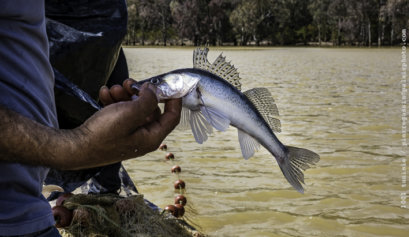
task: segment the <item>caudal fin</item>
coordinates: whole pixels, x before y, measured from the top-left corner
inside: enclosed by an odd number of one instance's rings
[[[287,157],[281,162],[278,163],[285,177],[290,184],[300,193],[304,193],[304,190],[301,184],[302,182],[304,185],[304,176],[303,171],[309,168],[320,160],[319,155],[309,150],[301,148],[286,146],[287,150]]]

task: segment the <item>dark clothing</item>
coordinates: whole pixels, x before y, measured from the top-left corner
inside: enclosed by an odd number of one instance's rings
[[[49,49],[46,32],[44,4],[43,0],[30,1],[22,0],[0,0],[0,102],[2,106],[17,112],[22,115],[49,127],[58,127],[53,87],[54,87],[54,80],[52,68],[49,62]],[[22,235],[39,231],[54,225],[54,221],[49,204],[41,194],[43,182],[48,172],[48,168],[44,167],[24,165],[15,163],[0,162],[0,235]]]
[[[126,33],[127,25],[127,9],[125,0],[89,0],[85,1],[79,0],[62,1],[58,0],[46,0],[47,31],[50,48],[50,61],[54,68],[60,72],[55,75],[57,86],[63,76],[90,95],[92,99],[98,100],[98,93],[101,86],[106,85],[121,84],[128,76],[128,71],[125,56],[121,48],[121,42]],[[71,192],[82,185],[82,192],[99,193],[118,193],[121,186],[121,181],[119,174],[120,163],[112,165],[82,170],[66,171],[51,169],[45,181],[46,184],[54,184],[60,186],[67,192]],[[98,110],[65,90],[57,89],[55,93],[59,125],[63,129],[69,129],[77,127]],[[48,199],[52,200],[58,196],[54,195]]]
[[[28,234],[13,236],[0,236],[1,237],[61,237],[61,236],[59,232],[56,227],[52,226],[53,227],[50,227],[40,231]]]

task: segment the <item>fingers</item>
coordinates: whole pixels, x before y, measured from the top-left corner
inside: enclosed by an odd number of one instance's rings
[[[145,139],[147,152],[154,151],[151,149],[156,149],[159,145],[172,130],[179,124],[181,111],[182,107],[182,99],[172,99],[174,100],[169,100],[165,102],[165,110],[163,114],[159,118],[159,119],[152,122],[148,124],[139,130],[134,134],[135,138],[136,139],[142,135]]]
[[[135,125],[140,126],[147,123],[147,119],[149,119],[156,110],[159,110],[158,105],[158,101],[155,93],[154,92],[155,89],[153,85],[149,85],[146,82],[141,88],[138,99],[122,104],[127,108],[124,108],[124,120],[128,122],[128,123],[134,121]]]
[[[114,101],[108,88],[109,87],[104,86],[100,88],[99,94],[99,98],[101,102],[104,106],[114,103]]]
[[[123,82],[123,86],[117,85],[112,86],[109,90],[106,86],[101,87],[99,94],[100,101],[101,101],[104,106],[117,102],[131,100],[132,95],[133,95],[137,93],[131,86],[135,81],[131,79],[127,79]]]
[[[102,87],[100,91],[100,100],[106,105],[113,104],[107,107],[111,110],[109,118],[112,116],[112,124],[115,128],[116,132],[129,136],[128,142],[137,146],[131,151],[138,150],[137,156],[142,155],[155,150],[170,132],[176,127],[180,120],[180,116],[182,107],[182,99],[176,99],[165,101],[164,113],[162,115],[158,106],[158,100],[156,94],[156,87],[149,83],[143,84],[138,94],[139,96],[137,100],[126,101],[130,99],[131,95],[135,93],[131,86],[135,81],[129,80],[125,80],[122,86],[113,86],[110,90],[106,87]],[[119,101],[124,101],[123,103],[114,103]],[[108,121],[105,118],[104,123]]]
[[[180,120],[181,113],[182,107],[182,100],[181,98],[179,99],[174,99],[166,101],[165,102],[165,106],[163,115],[159,118],[159,121],[161,125],[165,128],[165,132],[169,133],[179,124]]]
[[[116,102],[122,101],[126,101],[131,99],[131,95],[129,94],[128,93],[123,87],[118,85],[113,85],[110,90],[111,96],[115,101]]]
[[[127,92],[130,96],[134,95],[138,93],[138,91],[136,91],[136,90],[132,88],[132,84],[136,83],[136,81],[132,79],[126,79],[123,83],[123,87]]]

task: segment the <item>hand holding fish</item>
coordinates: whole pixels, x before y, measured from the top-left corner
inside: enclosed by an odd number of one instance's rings
[[[98,163],[102,165],[113,163],[118,161],[141,156],[158,148],[163,139],[176,127],[180,119],[181,103],[181,99],[169,100],[165,102],[165,106],[164,113],[161,115],[156,96],[152,90],[153,86],[146,83],[141,88],[138,99],[131,101],[132,89],[129,87],[132,81],[126,80],[123,87],[115,86],[109,90],[103,87],[100,92],[101,101],[108,106],[96,113],[79,128],[83,134],[82,139],[85,140],[83,149],[91,168],[93,163]],[[87,164],[78,168],[87,168]]]
[[[130,80],[126,80],[122,87],[118,85],[114,86],[109,89],[105,87],[101,88],[100,93],[101,102],[106,106],[91,117],[82,125],[76,129],[78,148],[75,149],[81,152],[81,158],[71,160],[69,166],[63,169],[80,169],[92,167],[96,164],[105,165],[132,158],[138,157],[157,149],[163,140],[177,125],[180,119],[181,103],[181,99],[169,100],[165,102],[165,109],[163,114],[160,113],[157,98],[153,91],[153,86],[146,83],[140,89],[138,98],[135,100],[131,100],[134,93],[130,86],[134,81]],[[75,161],[79,161],[76,165]]]

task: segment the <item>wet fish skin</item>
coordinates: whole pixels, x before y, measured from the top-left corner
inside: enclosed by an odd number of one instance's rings
[[[197,142],[202,143],[207,139],[207,135],[202,133],[211,133],[210,128],[204,122],[192,115],[202,113],[206,121],[213,127],[220,131],[225,131],[231,125],[235,127],[239,130],[239,140],[241,145],[243,157],[247,159],[251,157],[257,149],[257,145],[253,144],[251,139],[253,139],[267,149],[275,158],[288,182],[298,191],[302,193],[305,191],[300,183],[304,183],[304,176],[301,170],[305,170],[315,163],[319,161],[319,155],[306,149],[282,145],[266,121],[250,100],[240,91],[228,82],[218,76],[204,70],[193,68],[185,68],[172,71],[137,83],[139,86],[146,82],[156,85],[158,89],[157,94],[161,96],[166,95],[170,98],[178,98],[183,97],[183,108],[190,110],[190,124],[194,135]],[[187,93],[173,96],[168,92],[163,92],[168,86],[166,85],[173,82],[167,79],[175,77],[187,82],[192,81],[197,81],[194,87],[189,89]]]

